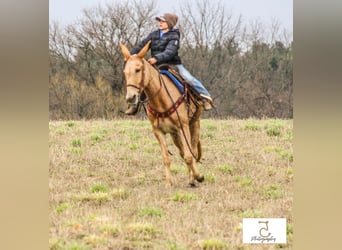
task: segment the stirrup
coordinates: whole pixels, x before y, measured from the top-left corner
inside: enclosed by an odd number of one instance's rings
[[[206,111],[210,110],[215,107],[213,103],[213,101],[211,97],[209,96],[203,95],[205,94],[200,94],[200,95],[203,99],[202,98],[204,110]]]
[[[206,100],[203,104],[204,110],[206,111],[210,110],[214,107],[212,103],[211,102]]]
[[[208,101],[212,104],[213,102],[212,98],[209,96],[202,94],[200,94],[200,96]]]

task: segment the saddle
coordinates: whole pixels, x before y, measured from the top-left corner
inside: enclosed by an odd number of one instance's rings
[[[186,98],[189,103],[190,99],[190,98],[194,100],[196,104],[197,103],[201,103],[202,98],[198,92],[193,88],[192,88],[190,84],[185,81],[179,73],[177,67],[173,65],[167,64],[162,64],[158,66],[160,73],[165,75],[169,77],[178,89],[182,95],[183,94],[184,94],[188,97]]]
[[[164,118],[169,116],[176,111],[178,107],[183,101],[187,103],[187,108],[188,116],[192,119],[196,115],[198,107],[202,105],[202,98],[198,92],[196,91],[183,79],[174,66],[166,64],[163,64],[158,67],[159,73],[168,76],[178,89],[181,94],[177,101],[175,101],[171,107],[167,110],[163,112],[159,112],[153,108],[147,103],[147,110],[154,116],[158,118]],[[140,97],[140,100],[145,101],[146,96],[143,91]],[[194,103],[195,109],[191,108],[191,103]]]

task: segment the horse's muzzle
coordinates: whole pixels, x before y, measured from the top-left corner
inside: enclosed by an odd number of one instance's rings
[[[139,95],[136,93],[127,93],[126,96],[126,102],[129,104],[137,104],[139,100]]]

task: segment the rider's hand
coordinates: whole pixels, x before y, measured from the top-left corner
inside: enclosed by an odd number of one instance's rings
[[[148,59],[148,62],[152,65],[156,63],[157,61],[157,59],[153,57],[152,57]]]

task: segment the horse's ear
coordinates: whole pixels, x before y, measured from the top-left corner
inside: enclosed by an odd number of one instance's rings
[[[124,60],[127,61],[130,57],[131,55],[128,49],[124,44],[120,43],[120,48],[121,46],[122,53],[124,56]]]
[[[146,44],[139,52],[137,55],[138,57],[143,58],[149,49],[149,48],[151,41],[150,39]]]

